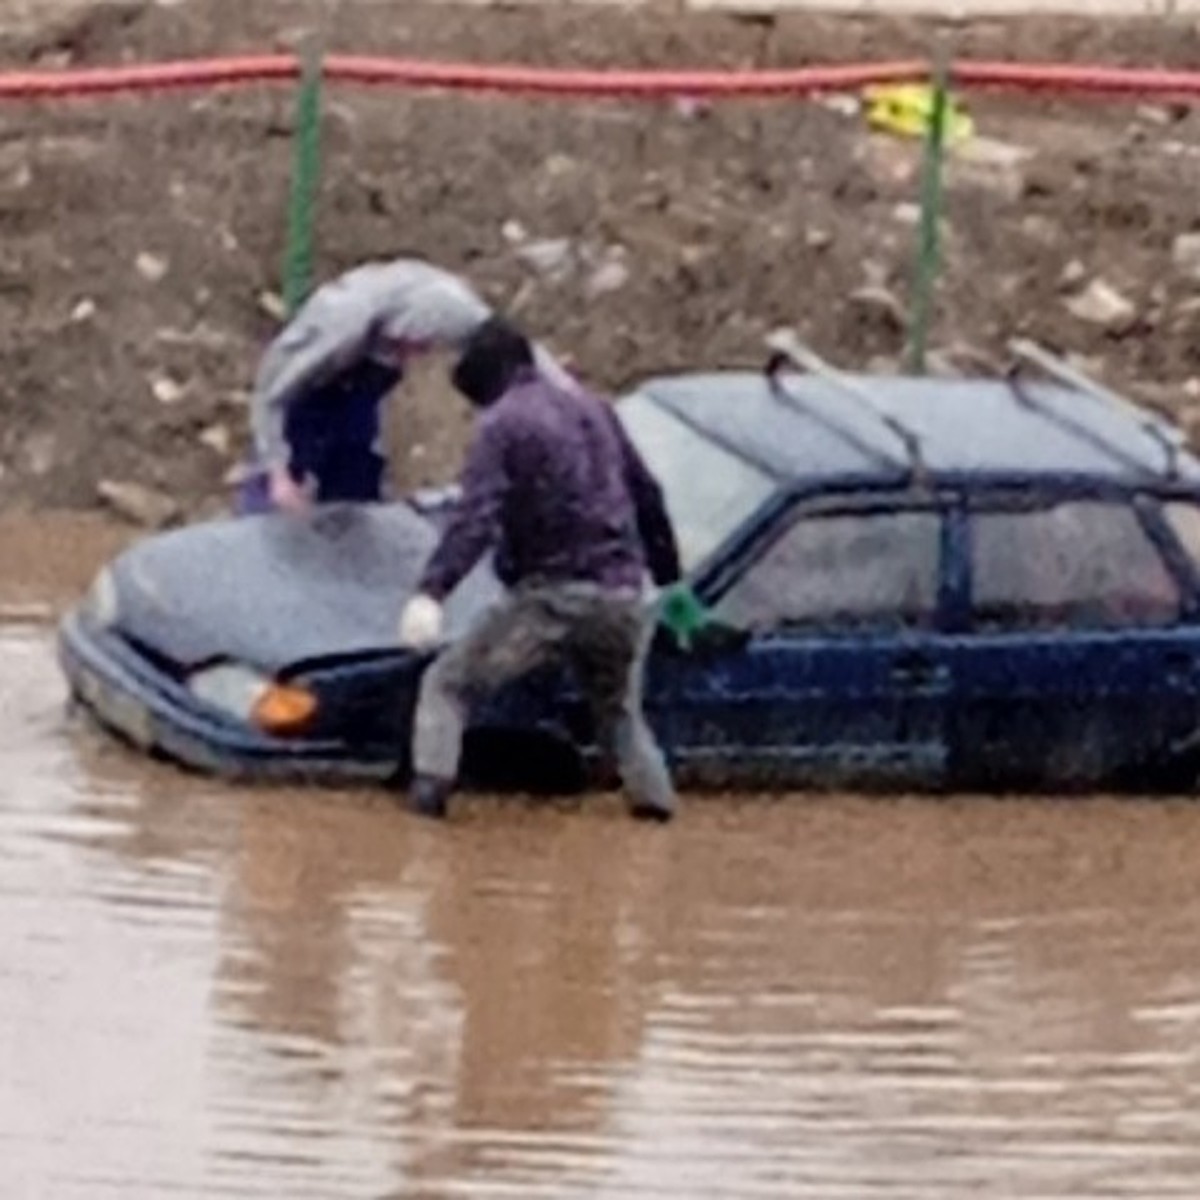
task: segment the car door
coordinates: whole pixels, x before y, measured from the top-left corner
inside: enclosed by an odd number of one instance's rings
[[[942,778],[946,756],[945,723],[949,676],[939,626],[944,535],[944,516],[937,503],[914,504],[905,494],[901,510],[895,498],[800,503],[780,516],[734,579],[712,602],[716,618],[751,633],[746,646],[735,652],[696,656],[657,656],[650,666],[651,698],[658,724],[681,776],[783,786],[893,784],[934,787]]]
[[[951,648],[955,696],[950,734],[952,775],[959,785],[973,787],[1089,787],[1124,781],[1149,785],[1175,745],[1195,727],[1200,654],[1196,628],[1185,621],[1187,583],[1156,543],[1148,516],[1126,498],[1062,498],[996,497],[974,502],[966,514],[969,629]]]

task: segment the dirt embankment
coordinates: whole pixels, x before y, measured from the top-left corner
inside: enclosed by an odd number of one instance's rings
[[[912,145],[868,134],[860,117],[821,103],[737,103],[713,107],[532,101],[338,89],[327,94],[317,264],[323,277],[366,258],[413,251],[462,271],[574,362],[592,383],[614,390],[657,370],[761,363],[764,332],[786,323],[844,366],[900,355],[913,263],[918,156]],[[3,107],[0,128],[0,505],[94,507],[101,481],[139,482],[166,497],[153,518],[208,511],[222,503],[222,480],[244,448],[247,387],[260,347],[274,327],[264,295],[279,289],[292,101],[286,89]],[[1191,242],[1200,174],[1200,116],[1185,109],[989,98],[972,104],[981,140],[951,167],[935,345],[963,363],[1000,357],[1006,338],[1025,333],[1084,358],[1105,379],[1185,409],[1200,396],[1200,247]],[[326,28],[331,49],[554,64],[763,65],[913,56],[929,45],[925,22],[794,17],[755,21],[607,9],[523,8],[505,11],[359,2],[337,5]],[[9,66],[99,63],[287,47],[306,26],[304,6],[208,0],[191,6],[103,5],[0,33],[0,52]],[[1200,62],[1200,36],[1190,23],[1141,25],[1031,20],[956,27],[950,36],[962,56],[1179,64]],[[441,478],[454,467],[466,416],[435,375],[409,382],[395,405],[396,476],[405,484]]]

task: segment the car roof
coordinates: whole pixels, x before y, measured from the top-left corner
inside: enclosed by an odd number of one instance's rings
[[[877,414],[882,414],[916,439],[925,468],[931,476],[1046,477],[1069,475],[1128,485],[1152,482],[1200,485],[1200,461],[1183,447],[1177,452],[1177,477],[1169,478],[1167,450],[1144,426],[1156,428],[1160,437],[1183,440],[1178,427],[1146,410],[1109,404],[1101,398],[1058,383],[1022,380],[1018,390],[1006,380],[842,374],[841,382],[816,374],[782,373],[773,379],[765,373],[730,371],[651,378],[636,389],[692,426],[785,483],[800,478],[893,477],[911,463],[901,436]]]

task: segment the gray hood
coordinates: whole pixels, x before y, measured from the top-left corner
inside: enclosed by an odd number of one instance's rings
[[[437,541],[436,527],[406,504],[325,506],[301,517],[274,514],[214,521],[151,537],[127,550],[112,566],[119,600],[119,630],[148,649],[184,667],[223,657],[274,671],[300,660],[396,646],[397,621],[404,602],[413,594],[424,563]],[[452,637],[499,588],[489,570],[481,564],[447,604],[447,632]]]

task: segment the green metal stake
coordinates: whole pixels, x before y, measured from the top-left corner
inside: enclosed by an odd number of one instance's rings
[[[322,52],[314,39],[304,49],[300,86],[297,99],[295,132],[293,142],[293,165],[288,210],[288,224],[283,283],[283,301],[288,316],[293,315],[308,293],[312,279],[314,254],[313,250],[316,196],[320,170],[320,143]]]
[[[915,374],[924,373],[927,342],[933,303],[933,295],[939,263],[939,236],[942,214],[942,182],[946,118],[948,105],[947,65],[945,52],[939,49],[932,66],[933,88],[931,115],[926,136],[921,186],[921,207],[915,293],[910,344],[910,370]]]

